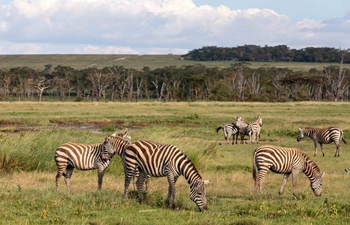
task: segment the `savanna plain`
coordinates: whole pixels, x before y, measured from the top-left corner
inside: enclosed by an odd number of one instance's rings
[[[107,102],[0,102],[0,224],[180,224],[236,224],[245,225],[266,224],[350,224],[350,176],[343,170],[350,167],[350,103],[344,102],[243,103],[229,102],[179,102],[175,103],[153,102],[123,103]],[[72,193],[68,191],[62,178],[57,191],[55,181],[57,170],[54,158],[55,148],[66,142],[76,142],[90,144],[103,142],[105,137],[116,131],[120,132],[127,128],[133,141],[144,139],[176,145],[193,161],[202,177],[211,181],[206,187],[208,210],[200,213],[194,203],[189,198],[189,186],[184,178],[180,177],[176,185],[176,191],[179,210],[173,210],[166,207],[165,202],[168,186],[166,178],[151,178],[144,203],[139,204],[136,193],[130,184],[130,195],[128,199],[123,199],[124,176],[120,158],[116,155],[106,172],[101,191],[97,191],[97,170],[83,171],[75,170],[71,179]],[[254,182],[252,178],[252,154],[257,147],[265,144],[298,148],[311,157],[325,174],[323,181],[323,193],[321,197],[316,197],[311,190],[308,178],[301,172],[296,186],[297,198],[292,195],[291,177],[282,195],[277,194],[284,176],[270,172],[265,176],[261,193],[254,193]],[[236,116],[242,116],[247,121],[253,121],[258,114],[263,118],[260,143],[256,144],[225,144],[222,130],[217,133],[216,128],[227,122],[232,122]],[[313,127],[322,128],[335,125],[343,129],[348,146],[341,142],[341,157],[334,157],[335,144],[324,145],[325,157],[320,152],[315,157],[312,139],[306,137],[299,144],[296,140],[299,127]]]

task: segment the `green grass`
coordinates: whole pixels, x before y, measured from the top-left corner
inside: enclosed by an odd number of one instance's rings
[[[344,168],[350,167],[350,146],[342,143],[341,157],[333,158],[335,148],[334,144],[324,145],[326,156],[313,156],[313,144],[310,138],[298,143],[296,139],[298,127],[308,126],[323,127],[334,125],[341,127],[344,131],[346,140],[350,143],[350,103],[327,103],[309,102],[287,103],[235,103],[229,102],[159,103],[0,103],[0,114],[2,122],[0,129],[0,224],[249,224],[349,224],[350,220],[348,213],[350,209],[349,176],[344,172]],[[174,211],[165,207],[167,184],[166,178],[152,178],[145,202],[140,205],[131,184],[129,199],[122,199],[124,179],[120,158],[116,156],[107,170],[101,191],[97,191],[97,171],[83,171],[75,170],[71,180],[72,194],[68,192],[62,179],[57,192],[55,188],[56,166],[54,160],[54,151],[60,144],[70,141],[85,143],[101,143],[107,135],[116,131],[123,131],[127,126],[132,140],[147,139],[176,145],[190,157],[203,177],[212,182],[206,187],[209,210],[202,213],[198,212],[196,205],[189,199],[189,186],[182,176],[176,185],[179,210]],[[299,174],[296,188],[299,199],[293,198],[291,180],[287,183],[284,194],[279,197],[278,193],[282,180],[282,174],[268,173],[263,182],[263,194],[254,195],[251,169],[252,151],[262,144],[271,144],[283,146],[296,147],[308,154],[326,174],[323,180],[323,193],[321,197],[315,197],[310,187],[309,181],[303,173]],[[242,116],[247,120],[253,120],[258,113],[264,118],[260,144],[225,145],[222,132],[216,133],[216,128],[223,123],[232,121],[234,116]],[[79,125],[98,124],[95,129],[81,129]],[[72,127],[60,127],[64,123]]]
[[[0,55],[0,68],[7,69],[18,67],[28,67],[41,70],[44,69],[45,65],[51,65],[54,67],[60,65],[65,66],[69,66],[76,69],[84,69],[92,67],[102,68],[108,66],[123,66],[126,68],[130,68],[138,70],[142,70],[144,67],[148,67],[152,69],[162,68],[168,66],[178,66],[176,67],[200,64],[210,68],[215,67],[223,68],[230,67],[231,64],[237,62],[227,61],[213,61],[203,62],[182,60],[180,55],[167,54],[169,55]],[[250,67],[254,68],[265,67],[288,68],[295,71],[309,71],[309,69],[314,68],[322,70],[324,66],[327,66],[331,64],[315,63],[285,62],[250,62]],[[344,64],[344,67],[350,69],[350,64]]]

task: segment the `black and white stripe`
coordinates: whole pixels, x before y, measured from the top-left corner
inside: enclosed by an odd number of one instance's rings
[[[293,191],[293,195],[296,196],[295,192],[295,188],[297,180],[297,175],[301,170],[309,179],[311,188],[316,196],[321,196],[322,192],[322,177],[325,173],[321,173],[319,167],[304,153],[295,148],[288,148],[276,146],[269,145],[265,145],[256,149],[253,154],[253,178],[255,182],[255,192],[259,189],[261,194],[262,184],[262,180],[267,172],[270,170],[276,173],[280,173],[284,174],[284,178],[280,189],[279,194],[283,194],[283,189],[287,181],[290,174],[292,174]]]
[[[238,135],[238,128],[233,124],[235,123],[226,123],[221,126],[220,126],[216,129],[217,133],[218,133],[221,128],[223,131],[226,144],[229,144],[229,140],[232,135],[232,144],[236,143],[237,145]]]
[[[314,156],[318,155],[317,154],[317,145],[319,142],[323,156],[325,155],[323,149],[323,144],[328,144],[334,142],[336,146],[336,151],[334,156],[340,156],[340,149],[341,149],[340,145],[340,141],[342,141],[346,144],[347,144],[345,140],[343,135],[343,131],[340,128],[336,127],[329,127],[324,129],[310,128],[299,128],[299,134],[297,138],[298,142],[306,136],[310,137],[313,140],[315,149]]]
[[[139,169],[140,174],[136,184],[138,189],[139,202],[143,202],[143,186],[142,184],[147,175],[154,177],[167,177],[169,184],[168,194],[166,202],[168,207],[170,204],[170,200],[172,197],[172,207],[175,208],[177,207],[175,195],[175,184],[180,175],[184,176],[190,186],[190,199],[195,202],[200,211],[207,210],[206,193],[204,185],[206,183],[198,172],[195,166],[188,157],[175,146],[168,144],[164,144],[143,140],[139,140],[130,145],[125,149],[123,159],[125,167],[125,184],[124,197],[127,197],[130,181],[134,174],[136,169]]]
[[[247,123],[248,129],[247,127],[247,132],[250,132],[249,137],[250,135],[250,142],[253,143],[259,143],[260,134],[261,128],[263,124],[262,123],[262,118],[259,114],[256,121],[249,122]]]
[[[71,190],[70,183],[70,179],[73,173],[74,168],[81,170],[89,170],[98,169],[98,189],[101,189],[103,178],[105,171],[110,164],[112,157],[116,154],[120,155],[123,150],[130,142],[130,138],[127,134],[127,129],[123,134],[113,134],[107,137],[103,143],[95,144],[91,144],[73,143],[71,142],[63,144],[56,149],[55,154],[55,160],[58,170],[56,177],[56,188],[58,188],[58,184],[60,179],[63,174],[67,187],[70,192]],[[105,143],[110,137],[116,138],[118,140],[115,144],[115,148],[110,151],[105,148]]]
[[[249,136],[250,140],[250,142],[252,142],[251,138],[252,133],[251,130],[251,126],[249,126],[249,124],[244,122],[244,118],[240,117],[236,117],[234,124],[238,129],[239,133],[241,137],[241,144],[245,143],[244,142],[244,138],[247,134]]]

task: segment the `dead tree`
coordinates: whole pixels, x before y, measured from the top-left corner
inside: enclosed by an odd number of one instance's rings
[[[325,67],[324,70],[326,75],[327,75],[329,87],[328,90],[328,94],[332,95],[335,102],[341,100],[343,100],[344,94],[348,91],[349,87],[348,82],[344,81],[346,73],[346,69],[344,68],[343,67],[343,58],[341,58],[340,66],[339,67],[338,72],[334,71],[333,73],[332,68],[333,67]]]
[[[39,78],[35,80],[33,85],[37,90],[38,88],[38,101],[41,102],[42,100],[42,96],[44,91],[49,88],[53,85],[53,81],[48,79],[44,76],[40,76],[41,77],[37,77]]]

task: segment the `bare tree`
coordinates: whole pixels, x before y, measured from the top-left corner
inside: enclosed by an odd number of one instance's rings
[[[89,74],[88,79],[92,82],[93,90],[96,96],[96,98],[98,101],[102,98],[106,99],[105,98],[105,92],[107,88],[110,84],[111,82],[111,78],[110,74],[106,74],[95,70],[95,72]]]
[[[328,78],[329,89],[328,90],[329,94],[333,95],[334,101],[343,100],[344,95],[349,88],[349,84],[345,81],[344,80],[346,74],[346,70],[343,66],[343,56],[340,61],[340,65],[337,73],[335,70],[334,72],[332,67],[325,67],[324,70]]]
[[[49,79],[48,79],[44,76],[39,76],[38,78],[34,80],[33,86],[37,89],[38,89],[38,101],[41,102],[42,100],[42,96],[44,91],[49,88],[53,85],[53,81]]]
[[[10,95],[11,89],[10,91],[11,85],[15,77],[14,74],[9,71],[2,70],[4,71],[0,71],[0,81],[3,85],[4,89],[4,96],[7,97]]]
[[[163,96],[166,85],[166,83],[164,82],[162,82],[162,85],[160,89],[159,90],[158,80],[156,77],[156,81],[152,81],[152,82],[154,85],[156,89],[157,100],[160,101],[161,101],[161,100]]]

